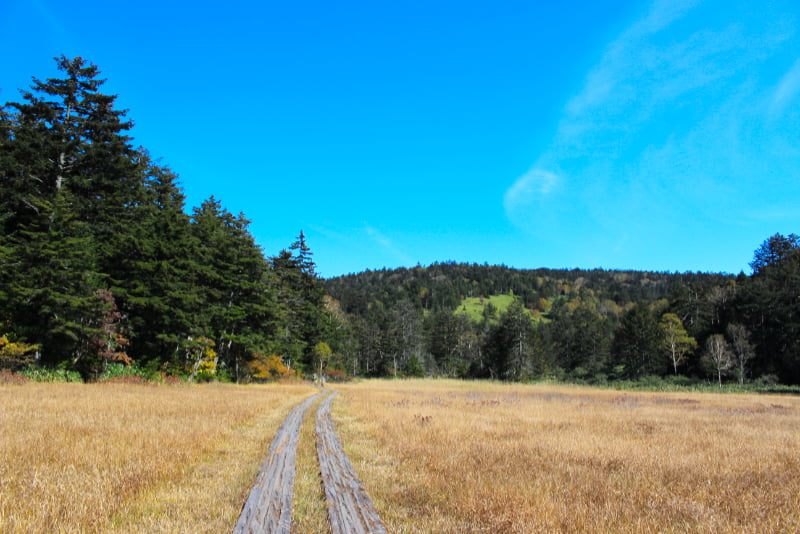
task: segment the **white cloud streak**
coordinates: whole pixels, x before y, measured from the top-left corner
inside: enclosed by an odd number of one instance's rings
[[[772,97],[771,110],[773,116],[780,114],[787,106],[797,99],[798,94],[800,94],[800,59],[798,59],[783,77],[777,87]]]
[[[543,222],[559,228],[569,227],[578,241],[583,230],[603,229],[611,241],[630,233],[631,226],[644,222],[661,226],[663,221],[682,219],[684,226],[711,220],[729,224],[757,215],[787,213],[786,204],[800,194],[800,145],[796,131],[800,85],[800,61],[797,57],[797,6],[780,1],[756,7],[755,2],[732,5],[721,0],[655,0],[644,15],[633,23],[605,48],[597,65],[588,72],[583,87],[566,104],[551,143],[540,155],[529,172],[517,179],[506,192],[504,204],[508,218],[518,226],[538,233]],[[792,194],[787,196],[773,195],[780,188]]]
[[[364,230],[370,240],[378,245],[385,251],[405,265],[412,265],[415,263],[409,256],[402,252],[398,246],[392,240],[377,229],[367,224],[364,228]]]
[[[553,192],[559,183],[559,179],[557,175],[548,171],[533,169],[521,177],[507,190],[504,200],[506,210],[512,211],[521,204],[525,204],[537,198],[542,198]]]

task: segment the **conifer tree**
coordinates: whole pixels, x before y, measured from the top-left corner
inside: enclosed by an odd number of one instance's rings
[[[277,322],[280,314],[275,296],[274,282],[268,270],[267,262],[248,229],[250,222],[241,214],[234,216],[222,207],[218,201],[212,197],[194,210],[192,230],[200,243],[201,255],[205,260],[201,266],[200,273],[206,312],[203,322],[205,328],[217,341],[217,354],[224,367],[230,368],[238,381],[241,363],[246,363],[255,352],[271,352]]]
[[[271,266],[277,281],[277,296],[284,312],[282,320],[278,327],[277,336],[280,349],[292,365],[296,365],[307,371],[313,371],[313,347],[321,341],[325,341],[325,322],[324,287],[316,272],[310,249],[306,242],[302,230],[296,241],[291,245],[289,250],[283,250],[276,256],[271,259]]]
[[[173,370],[180,370],[185,363],[182,348],[186,340],[203,334],[197,316],[202,312],[204,305],[199,285],[200,244],[191,230],[189,216],[184,212],[185,198],[177,183],[177,176],[168,169],[151,163],[147,154],[142,154],[141,165],[146,168],[147,197],[139,212],[139,217],[131,224],[132,234],[128,242],[126,260],[119,265],[114,283],[114,292],[121,302],[120,308],[128,316],[132,335],[130,353],[135,360],[165,365]]]
[[[70,205],[70,194],[64,191],[56,198],[51,210],[43,219],[39,228],[29,224],[9,248],[11,252],[10,262],[4,265],[8,283],[7,288],[6,313],[20,336],[43,347],[43,362],[52,364],[71,360],[74,365],[87,357],[87,340],[95,333],[91,322],[102,314],[102,307],[95,297],[102,275],[97,271],[91,236],[86,224],[76,219]]]
[[[530,316],[519,300],[514,300],[506,312],[502,314],[499,324],[494,327],[489,334],[487,351],[493,376],[500,378],[514,380],[523,380],[532,378],[536,370],[536,365],[541,345],[538,333],[534,328]]]
[[[762,374],[776,374],[783,383],[800,384],[800,244],[800,238],[792,234],[785,238],[779,235],[771,237],[756,253],[754,263],[760,262],[758,269],[746,282],[737,297],[738,312],[744,319],[744,324],[750,332],[758,358],[752,365]]]
[[[90,304],[97,289],[106,284],[117,259],[122,256],[128,220],[135,218],[127,206],[135,205],[142,188],[133,150],[123,132],[132,126],[123,120],[125,112],[112,109],[116,97],[101,94],[97,68],[80,58],[70,60],[62,56],[56,63],[65,76],[44,81],[35,78],[31,91],[22,92],[23,102],[8,104],[2,120],[3,155],[0,165],[3,182],[0,188],[0,205],[4,210],[2,247],[4,260],[29,269],[13,269],[7,264],[0,283],[7,298],[6,315],[23,329],[40,336],[51,336],[50,342],[43,343],[45,360],[73,351],[72,361],[81,361],[87,345],[81,342],[100,310]],[[57,334],[64,339],[51,338]]]
[[[283,269],[279,260],[269,265],[248,230],[249,221],[241,214],[234,217],[212,198],[195,211],[191,219],[185,212],[185,199],[173,172],[153,162],[144,148],[135,149],[126,133],[132,126],[124,111],[115,109],[116,96],[103,94],[99,68],[79,58],[71,59],[55,58],[61,77],[42,80],[34,78],[31,90],[23,92],[21,102],[0,107],[0,322],[3,332],[39,345],[44,363],[70,362],[88,375],[94,373],[100,362],[136,360],[159,368],[196,371],[198,346],[206,347],[203,358],[214,353],[214,361],[202,365],[234,370],[255,351],[270,351],[284,343],[276,334],[279,320],[289,326],[287,339],[295,341],[300,364],[306,363],[314,344],[323,341],[323,289],[303,234],[292,247]]]
[[[615,332],[612,347],[612,356],[616,364],[624,366],[623,375],[630,379],[639,379],[646,375],[659,373],[663,372],[662,354],[660,347],[662,334],[657,321],[652,312],[646,305],[639,303],[627,312],[622,318]]]

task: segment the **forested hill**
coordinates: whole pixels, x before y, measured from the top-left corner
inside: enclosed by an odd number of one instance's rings
[[[752,275],[594,270],[515,269],[503,266],[447,263],[353,274],[325,280],[326,290],[348,317],[352,370],[369,374],[430,374],[522,380],[540,377],[552,377],[596,383],[656,376],[679,380],[748,381],[800,383],[800,237],[775,234],[755,250]]]
[[[558,297],[593,299],[613,301],[618,307],[637,302],[649,302],[670,297],[690,288],[697,289],[723,285],[735,279],[732,275],[707,273],[674,273],[591,269],[519,269],[502,266],[445,262],[423,267],[372,270],[328,279],[325,283],[327,292],[339,301],[342,309],[349,313],[362,314],[379,303],[385,308],[407,299],[418,308],[432,311],[455,310],[465,298],[471,298],[512,293],[524,302],[527,307],[535,307],[540,298],[551,300]]]

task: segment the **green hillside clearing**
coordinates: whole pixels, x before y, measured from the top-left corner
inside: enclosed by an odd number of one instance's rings
[[[497,321],[502,313],[506,312],[508,308],[518,297],[508,294],[494,295],[487,297],[472,297],[463,299],[461,303],[454,313],[462,313],[467,315],[472,321],[477,322],[482,321],[486,308],[492,306],[490,321]]]

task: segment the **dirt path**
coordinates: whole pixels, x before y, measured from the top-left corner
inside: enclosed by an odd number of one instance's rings
[[[323,399],[318,409],[316,420],[317,448],[322,477],[325,490],[329,516],[333,534],[386,534],[386,531],[366,492],[359,482],[351,464],[344,452],[338,436],[335,431],[331,415],[331,403],[337,392]]]
[[[295,461],[298,438],[304,415],[311,405],[322,393],[320,393],[307,399],[292,410],[277,432],[270,447],[267,458],[258,476],[234,530],[234,534],[290,534],[292,500],[295,471]]]

